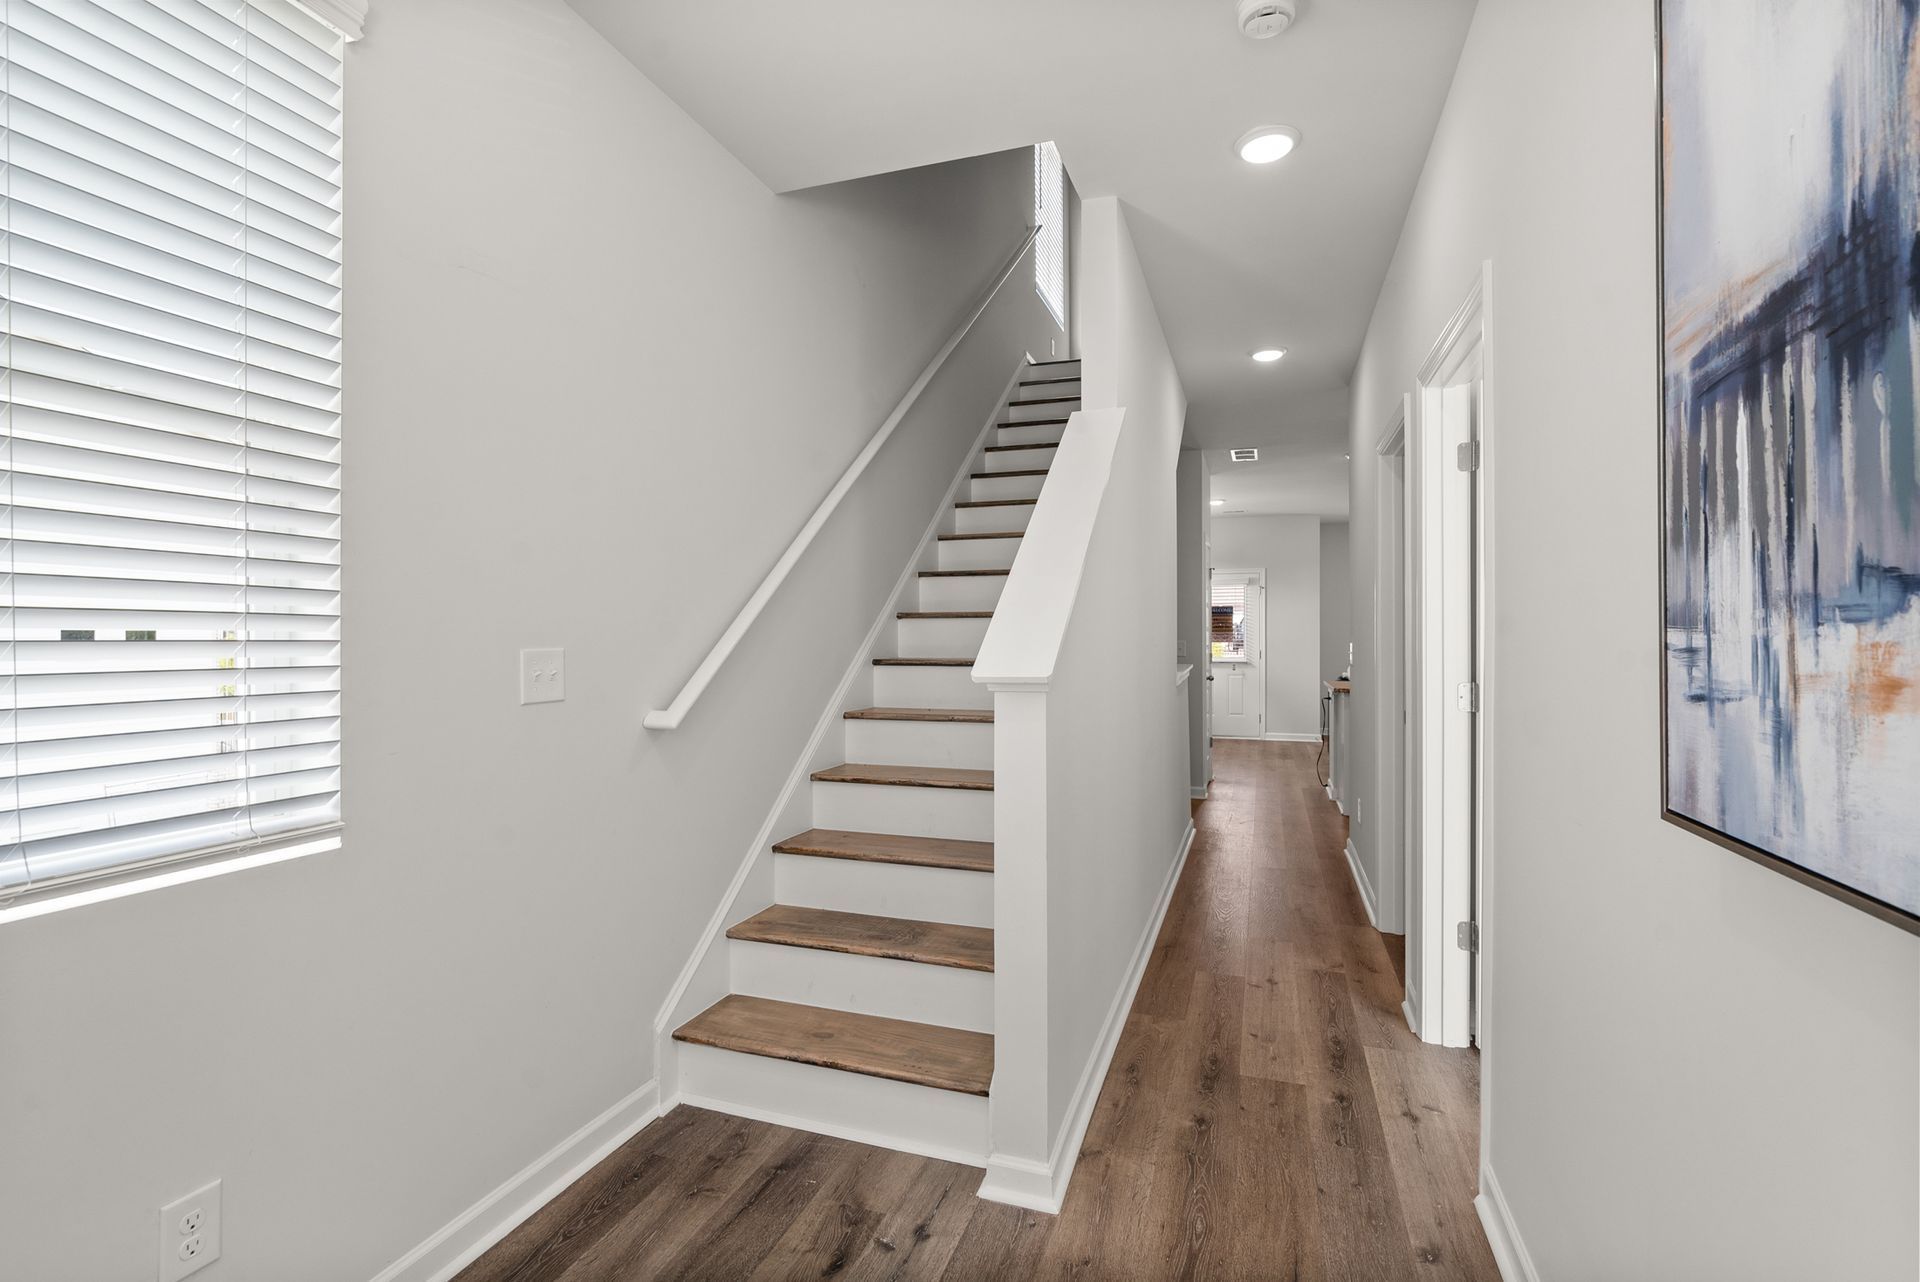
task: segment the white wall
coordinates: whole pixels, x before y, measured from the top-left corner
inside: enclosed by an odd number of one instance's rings
[[[156,1208],[213,1176],[225,1179],[225,1253],[206,1280],[364,1280],[653,1075],[647,1027],[1013,363],[1007,352],[962,422],[905,425],[682,730],[652,737],[638,719],[674,691],[1023,232],[1031,212],[1027,152],[777,199],[557,0],[400,0],[375,5],[367,37],[347,53],[346,848],[329,854],[0,927],[0,1275],[35,1282],[131,1282],[152,1277]],[[568,700],[559,706],[516,706],[516,650],[529,644],[568,647]]]
[[[1266,734],[1318,736],[1321,692],[1321,521],[1315,516],[1219,516],[1212,524],[1212,565],[1217,570],[1257,569],[1265,571],[1264,724]]]
[[[1349,643],[1353,640],[1351,603],[1352,587],[1349,524],[1343,521],[1322,521],[1319,533],[1320,568],[1320,651],[1319,674],[1323,680],[1337,678],[1347,663]]]
[[[1184,643],[1184,653],[1177,655],[1176,663],[1192,665],[1193,670],[1184,692],[1188,708],[1188,734],[1189,782],[1193,789],[1204,789],[1210,776],[1207,716],[1210,686],[1205,679],[1208,668],[1208,550],[1211,536],[1210,479],[1202,450],[1182,449],[1177,466],[1177,643]]]
[[[1375,445],[1429,349],[1487,258],[1493,262],[1489,384],[1494,671],[1490,674],[1487,945],[1491,974],[1483,1069],[1491,1167],[1541,1277],[1551,1282],[1912,1281],[1920,1270],[1920,940],[1659,820],[1658,685],[1654,39],[1652,7],[1482,0],[1356,372],[1351,454],[1360,792],[1372,790]],[[1374,859],[1365,795],[1354,837]]]
[[[1079,253],[1084,409],[1125,408],[1125,417],[1048,702],[1048,871],[1050,1007],[1049,1118],[1052,1130],[1064,1125],[1077,1087],[1189,821],[1186,703],[1174,686],[1176,566],[1175,477],[1186,403],[1118,200],[1105,196],[1084,201]]]

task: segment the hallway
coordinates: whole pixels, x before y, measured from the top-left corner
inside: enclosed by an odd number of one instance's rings
[[[1195,807],[1196,840],[1091,1123],[1063,1213],[1054,1218],[974,1199],[977,1170],[684,1107],[653,1123],[460,1275],[459,1282],[587,1282],[673,1278],[1165,1279],[1497,1279],[1472,1203],[1478,1136],[1477,1055],[1421,1045],[1405,1027],[1394,958],[1367,920],[1344,860],[1345,822],[1323,796],[1310,744],[1216,742],[1213,796]]]

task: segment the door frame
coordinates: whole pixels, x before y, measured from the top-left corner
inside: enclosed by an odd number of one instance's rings
[[[1211,615],[1213,586],[1221,579],[1244,579],[1259,590],[1258,643],[1259,658],[1252,663],[1259,677],[1258,698],[1259,705],[1258,722],[1260,732],[1253,736],[1220,734],[1210,721],[1209,727],[1214,737],[1242,740],[1264,740],[1266,729],[1264,718],[1266,685],[1264,655],[1266,635],[1266,601],[1264,569],[1239,569],[1227,567],[1215,567],[1210,570],[1208,586],[1208,649],[1209,679],[1213,676],[1212,667],[1217,661],[1211,657]]]
[[[1410,719],[1408,715],[1408,693],[1412,688],[1412,651],[1407,638],[1412,616],[1412,484],[1407,469],[1407,428],[1412,419],[1412,395],[1404,393],[1396,413],[1377,443],[1374,602],[1374,650],[1378,696],[1375,702],[1377,804],[1382,851],[1376,909],[1378,929],[1388,933],[1406,934],[1412,872],[1408,822],[1413,810]],[[1382,608],[1388,599],[1384,585],[1397,578],[1399,591],[1392,618]],[[1402,1004],[1410,1026],[1417,1026],[1410,1002]],[[1399,461],[1397,478],[1393,472],[1393,459]]]
[[[1444,326],[1419,371],[1409,442],[1414,541],[1408,575],[1415,589],[1407,646],[1414,659],[1409,699],[1413,805],[1409,810],[1410,900],[1417,912],[1407,958],[1409,1024],[1424,1041],[1453,1046],[1488,1043],[1492,936],[1486,907],[1491,901],[1490,779],[1492,766],[1487,734],[1497,693],[1491,635],[1494,581],[1490,556],[1494,461],[1491,337],[1492,265],[1484,262],[1464,301]],[[1471,725],[1472,764],[1465,784],[1449,789],[1443,749],[1448,710],[1459,694],[1441,675],[1445,561],[1430,551],[1442,547],[1442,489],[1457,461],[1438,446],[1445,389],[1472,384],[1479,463],[1474,479],[1470,562],[1452,569],[1470,574],[1473,588],[1471,675],[1478,688],[1478,708]],[[1478,928],[1478,955],[1460,949],[1456,930],[1463,919]],[[1443,839],[1449,827],[1467,834],[1464,844]]]

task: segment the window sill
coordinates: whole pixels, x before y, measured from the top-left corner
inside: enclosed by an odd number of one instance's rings
[[[340,827],[336,827],[274,842],[253,844],[243,848],[187,858],[162,865],[47,888],[38,892],[28,886],[9,900],[0,898],[0,925],[20,921],[281,862],[338,849],[342,843]]]

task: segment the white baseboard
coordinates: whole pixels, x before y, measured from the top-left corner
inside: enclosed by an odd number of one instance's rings
[[[1540,1278],[1515,1224],[1497,1179],[1489,1165],[1482,1163],[1479,1174],[1481,1190],[1474,1203],[1502,1278],[1504,1282],[1540,1282]]]
[[[1203,800],[1207,799],[1209,791],[1208,787],[1194,787],[1190,789],[1190,797],[1194,800]]]
[[[1268,741],[1310,743],[1321,743],[1322,736],[1316,732],[1307,733],[1295,732],[1267,732],[1263,737]]]
[[[1177,855],[1139,940],[1125,980],[1117,993],[1067,1109],[1066,1117],[1045,1166],[1033,1160],[990,1155],[977,1197],[1050,1214],[1059,1213],[1103,1084],[1197,832],[1189,820]]]
[[[661,1114],[656,1083],[650,1080],[523,1169],[382,1271],[371,1282],[446,1282]]]
[[[1374,929],[1379,930],[1376,895],[1368,880],[1353,841],[1349,837],[1344,850],[1347,863],[1364,904],[1369,923]]]

